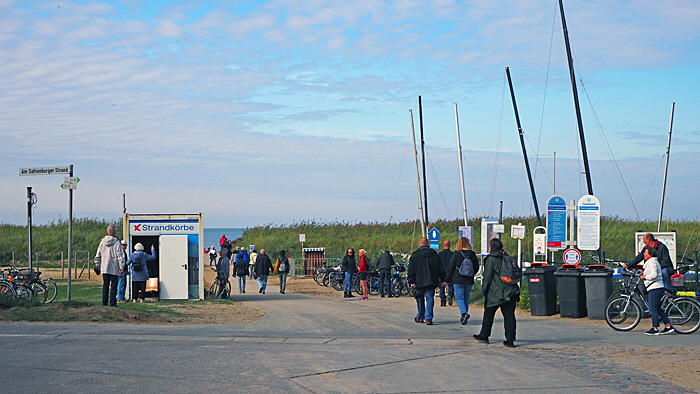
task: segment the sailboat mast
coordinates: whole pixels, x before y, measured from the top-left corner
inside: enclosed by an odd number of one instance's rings
[[[463,163],[461,141],[459,127],[458,112],[456,103],[454,103],[454,107],[456,130],[456,135],[458,151],[459,168],[461,185],[462,199],[463,210],[464,220],[464,225],[468,227],[468,221],[466,199],[464,179],[463,170]]]
[[[577,89],[576,80],[568,33],[563,5],[563,0],[559,0],[559,4],[562,22],[562,25],[565,42],[569,70],[575,107],[578,128],[581,145],[584,167],[586,178],[588,194],[593,195],[593,190],[586,146],[582,120]]]
[[[523,155],[527,174],[531,192],[531,194],[538,222],[538,226],[542,226],[542,221],[539,210],[533,181],[532,177],[524,140],[524,136],[520,120],[510,73],[509,68],[505,68],[509,85],[514,112],[520,140]]]
[[[418,98],[419,112],[419,124],[420,130],[421,150],[422,161],[423,183],[423,201],[425,224],[427,228],[429,226],[428,215],[427,185],[426,173],[425,152],[425,146],[423,129],[422,106],[421,96],[419,94]],[[424,232],[423,236],[427,236],[427,232]]]
[[[670,156],[670,150],[672,131],[674,117],[675,103],[673,101],[672,105],[670,117],[670,122],[666,152],[666,157],[662,190],[660,208],[657,231],[661,233],[662,225],[663,212],[665,196],[667,180],[668,168]]]
[[[422,234],[427,234],[426,227],[423,215],[422,195],[421,188],[421,183],[419,165],[417,151],[412,110],[409,110],[410,117],[413,148],[416,170],[417,187],[417,191],[419,206],[419,215],[421,226]]]

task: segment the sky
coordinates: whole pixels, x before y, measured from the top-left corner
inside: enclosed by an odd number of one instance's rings
[[[505,71],[509,67],[541,214],[546,212],[546,200],[555,193],[570,201],[588,195],[557,0],[322,1],[0,1],[0,223],[27,223],[27,186],[37,195],[33,223],[41,224],[68,218],[68,192],[60,188],[63,175],[19,176],[19,169],[71,165],[80,181],[74,195],[74,217],[120,218],[124,199],[130,213],[203,213],[205,227],[242,227],[310,221],[333,222],[399,222],[418,219],[417,183],[411,131],[425,138],[429,220],[463,217],[456,128],[461,140],[468,219],[499,216],[500,200],[504,216],[530,216],[534,211]],[[602,215],[654,220],[658,218],[672,103],[675,108],[664,217],[672,220],[699,219],[700,157],[700,4],[695,0],[567,0],[564,4],[575,69],[594,194],[600,199]]]

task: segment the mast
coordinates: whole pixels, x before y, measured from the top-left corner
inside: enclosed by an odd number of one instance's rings
[[[419,121],[421,145],[422,166],[423,178],[423,203],[424,211],[425,223],[426,229],[429,225],[428,216],[427,191],[426,166],[425,161],[425,146],[423,129],[422,106],[421,96],[419,94],[418,98],[419,110]],[[427,237],[427,232],[424,232],[423,235]]]
[[[658,232],[661,232],[662,226],[662,220],[667,180],[667,178],[669,161],[670,157],[670,150],[672,131],[674,117],[675,103],[673,101],[671,109],[670,122],[666,152],[666,157],[664,174],[662,190],[660,206],[660,210],[657,229]]]
[[[463,163],[461,142],[458,117],[457,105],[458,104],[454,103],[454,108],[456,129],[456,133],[458,152],[459,167],[461,186],[462,197],[462,201],[464,220],[464,225],[468,227],[468,221],[466,199],[464,179],[463,170]]]
[[[559,4],[562,22],[562,25],[565,42],[569,70],[576,113],[579,134],[586,178],[588,194],[593,195],[593,191],[587,152],[581,114],[578,95],[575,75],[568,33],[563,5],[563,0],[559,0]]]
[[[510,73],[509,68],[505,68],[509,85],[514,112],[520,140],[521,146],[530,187],[531,194],[538,222],[538,226],[542,226],[542,221],[539,210],[536,195],[528,158],[526,150],[526,146],[524,140],[524,136],[520,120]]]
[[[421,184],[419,166],[417,151],[415,134],[414,127],[414,123],[413,119],[412,110],[409,110],[411,125],[411,129],[413,145],[413,149],[416,169],[417,187],[417,191],[419,206],[419,214],[421,226],[422,234],[427,234],[426,230],[426,226],[423,215],[423,208],[422,199]]]

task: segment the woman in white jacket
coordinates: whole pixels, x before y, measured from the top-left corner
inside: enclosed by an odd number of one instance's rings
[[[645,281],[645,285],[648,291],[648,300],[649,308],[652,319],[652,328],[644,333],[648,335],[663,335],[674,331],[666,314],[662,307],[661,300],[665,291],[662,275],[661,268],[657,258],[657,250],[652,247],[646,247],[644,251],[644,273],[639,277]],[[661,331],[658,330],[660,320],[664,322],[665,328]]]

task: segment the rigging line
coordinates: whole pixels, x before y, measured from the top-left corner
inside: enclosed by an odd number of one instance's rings
[[[399,170],[399,174],[397,178],[397,182],[391,206],[390,211],[389,223],[391,223],[393,219],[393,211],[396,200],[401,179],[402,172],[405,161],[408,148],[410,141],[407,140],[406,145],[401,163],[401,166]]]
[[[478,200],[482,210],[482,214],[486,212],[482,201],[479,194],[479,187],[477,187],[476,183],[470,168],[469,166],[469,162],[464,155],[463,151],[462,154],[463,161],[467,167],[467,171],[469,174],[472,182],[474,193],[476,193],[477,199]]]
[[[582,80],[580,80],[581,85],[585,94],[594,118],[597,127],[607,153],[612,162],[613,169],[624,190],[626,197],[631,204],[634,210],[638,220],[640,220],[640,216],[625,181],[616,159],[605,134],[601,124],[586,88]]]
[[[492,216],[495,195],[496,183],[498,171],[499,158],[500,154],[500,146],[501,142],[503,121],[504,113],[506,90],[506,76],[504,71],[503,81],[502,96],[500,112],[499,123],[497,138],[496,151],[491,191],[489,211],[489,216]]]
[[[445,197],[440,185],[438,177],[432,162],[430,156],[429,152],[426,151],[427,160],[430,168],[432,172],[435,183],[437,187],[437,190],[440,196],[446,211],[446,218],[452,217],[451,216],[451,214],[445,199]]]
[[[547,171],[547,170],[542,162],[539,158],[540,157],[536,155],[535,160],[542,168],[546,176],[549,181],[550,185],[553,185],[553,181],[551,177],[549,175]],[[523,135],[530,148],[534,151],[535,149],[531,142],[529,140],[527,133],[523,130]]]
[[[651,180],[649,187],[641,205],[640,210],[643,211],[645,204],[657,177],[661,167],[665,160],[665,155],[663,155],[660,160],[655,173],[654,174],[653,178]]]
[[[532,148],[535,152],[535,157],[537,162],[541,164],[539,157],[540,150],[544,116],[547,93],[549,75],[551,67],[552,52],[554,36],[555,32],[557,15],[558,15],[558,4],[555,3],[554,11],[550,40],[549,53],[545,80],[545,84],[542,103],[541,117],[540,122],[538,139],[537,144],[537,149]],[[536,165],[534,171],[535,169],[533,176],[536,181],[537,175],[537,171],[538,167]],[[550,184],[554,184],[548,174],[547,176],[550,181]],[[543,171],[544,170],[544,166],[542,166]]]

